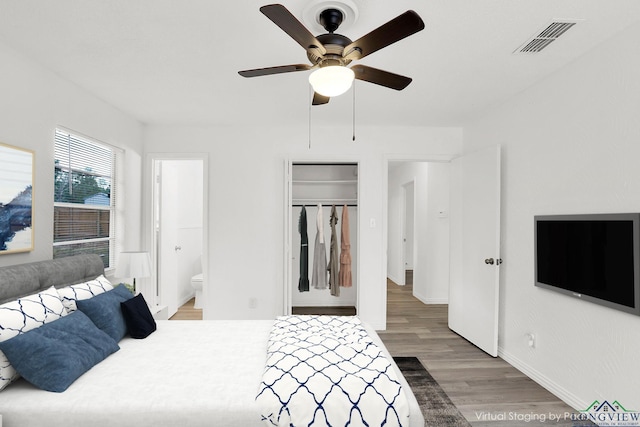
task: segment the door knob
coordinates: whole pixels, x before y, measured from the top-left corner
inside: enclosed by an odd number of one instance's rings
[[[488,258],[484,260],[485,264],[493,265],[495,261],[494,260],[493,258]]]
[[[177,251],[181,250],[182,249],[181,246],[175,246],[174,250]]]

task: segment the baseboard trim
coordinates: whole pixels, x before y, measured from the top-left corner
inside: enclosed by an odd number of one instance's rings
[[[194,292],[188,296],[183,296],[182,300],[180,301],[178,301],[178,307],[181,307],[193,298],[195,297],[195,292]]]
[[[502,347],[498,347],[498,356],[504,360],[534,381],[576,410],[583,410],[588,407],[591,402],[587,402],[582,400],[565,388],[550,379],[538,371],[515,356],[507,352]]]
[[[387,277],[389,279],[394,283],[399,286],[403,286],[405,285],[405,281],[404,278],[399,278],[388,274]]]
[[[416,298],[425,304],[448,304],[448,298],[426,298],[421,295],[417,294],[414,293],[414,297]]]
[[[429,298],[427,299],[426,300],[426,304],[448,304],[448,298]]]

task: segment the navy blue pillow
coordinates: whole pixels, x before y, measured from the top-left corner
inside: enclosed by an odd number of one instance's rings
[[[142,294],[139,294],[133,298],[121,303],[121,307],[129,335],[133,338],[139,339],[143,339],[156,330],[156,323]]]
[[[118,342],[126,335],[127,331],[126,323],[122,314],[120,303],[133,298],[133,294],[123,285],[119,285],[113,289],[88,299],[76,301],[77,307],[90,318],[97,327],[105,332],[117,342]]]
[[[0,343],[0,349],[7,357],[18,373],[28,381],[40,389],[55,392],[63,392],[80,376],[111,354],[119,350],[118,344],[108,335],[96,327],[84,313],[76,311],[71,314]]]

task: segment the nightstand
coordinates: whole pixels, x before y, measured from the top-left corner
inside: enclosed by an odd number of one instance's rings
[[[152,315],[155,320],[168,320],[168,306],[164,305],[155,305],[157,306],[150,307],[150,310]]]

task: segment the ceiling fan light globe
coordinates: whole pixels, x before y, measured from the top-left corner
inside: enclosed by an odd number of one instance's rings
[[[311,73],[309,77],[309,82],[316,93],[328,97],[334,97],[343,94],[351,88],[355,75],[351,69],[344,66],[339,66],[328,66],[320,68]]]

